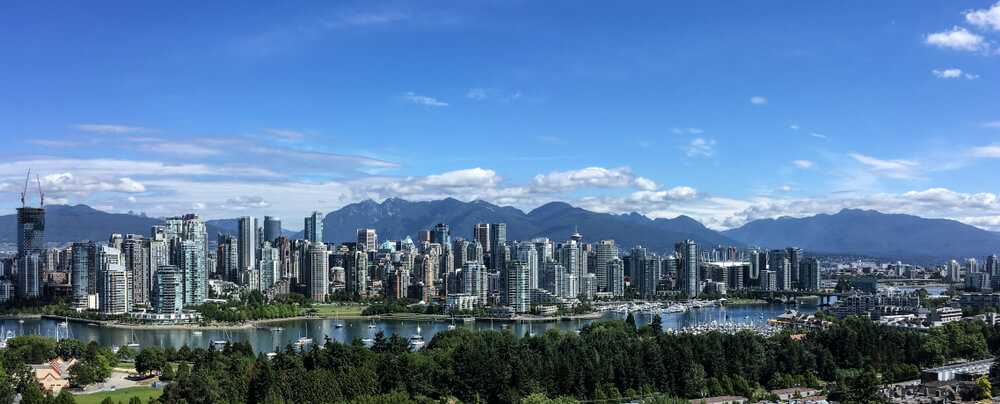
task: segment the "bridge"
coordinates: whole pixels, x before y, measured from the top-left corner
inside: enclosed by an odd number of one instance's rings
[[[778,291],[772,290],[748,289],[739,291],[739,293],[757,298],[770,299],[776,299],[784,297],[809,297],[813,296],[819,298],[821,304],[829,304],[834,296],[839,300],[848,296],[848,293],[844,293],[824,291],[812,291],[782,290]]]

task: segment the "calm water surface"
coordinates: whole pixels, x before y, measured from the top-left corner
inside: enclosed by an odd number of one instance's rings
[[[68,328],[69,336],[85,342],[96,341],[103,346],[122,345],[135,339],[142,346],[152,345],[180,347],[186,345],[193,347],[209,347],[214,340],[249,341],[257,351],[268,352],[296,341],[301,337],[312,337],[319,345],[327,335],[334,340],[348,343],[356,339],[370,338],[378,331],[383,331],[387,337],[395,333],[407,338],[419,333],[428,343],[436,332],[447,330],[450,323],[434,322],[414,322],[395,320],[383,320],[378,322],[375,329],[369,329],[370,320],[360,319],[341,319],[344,328],[335,328],[335,320],[316,319],[312,320],[292,320],[267,324],[273,327],[283,327],[283,331],[276,332],[253,329],[227,330],[200,330],[202,335],[196,335],[193,330],[159,330],[110,328],[70,322],[68,327],[60,327],[55,320],[25,320],[22,325],[16,320],[0,321],[3,330],[13,330],[17,335],[30,334],[40,334],[49,337],[66,337]],[[715,321],[752,322],[759,324],[790,309],[811,313],[817,310],[816,305],[751,304],[695,309],[682,313],[661,314],[664,329],[677,329],[687,326]],[[582,320],[527,324],[506,324],[518,337],[528,333],[540,334],[551,328],[557,328],[565,332],[578,329],[595,320]],[[503,329],[502,323],[479,322],[471,323],[456,322],[456,327],[474,330]],[[636,322],[641,325],[650,322],[653,316],[635,313]],[[623,313],[604,313],[601,319],[614,318],[625,318]]]

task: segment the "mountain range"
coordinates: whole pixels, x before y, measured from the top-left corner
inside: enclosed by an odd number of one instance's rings
[[[471,238],[473,225],[477,223],[508,223],[508,240],[528,240],[538,237],[547,237],[557,242],[566,240],[575,232],[581,233],[587,243],[612,238],[622,250],[641,244],[653,252],[664,253],[672,249],[675,242],[691,238],[707,249],[718,244],[742,248],[751,244],[769,249],[797,246],[811,253],[863,255],[928,263],[950,258],[977,257],[1000,252],[1000,234],[946,219],[928,219],[915,216],[846,209],[836,214],[823,214],[802,218],[785,217],[752,221],[741,227],[720,232],[709,229],[693,218],[681,216],[671,219],[654,219],[635,213],[621,215],[592,212],[560,202],[549,203],[527,212],[511,207],[502,207],[482,201],[464,202],[454,199],[415,202],[392,197],[380,203],[370,200],[348,205],[324,216],[324,242],[356,241],[356,229],[375,228],[380,240],[415,237],[419,231],[431,229],[437,223],[448,223],[453,237]],[[46,242],[65,243],[82,240],[104,241],[113,233],[148,235],[152,225],[163,224],[163,219],[136,215],[108,213],[82,205],[51,205],[46,207]],[[16,214],[0,215],[0,243],[16,243]],[[207,220],[209,239],[214,242],[217,232],[235,234],[237,219]],[[284,235],[296,238],[303,234],[285,230]]]
[[[821,214],[804,218],[781,217],[776,219],[755,220],[739,228],[727,230],[721,233],[747,244],[768,248],[779,248],[783,246],[797,246],[814,253],[848,253],[906,260],[933,260],[969,257],[979,257],[1000,252],[1000,234],[984,230],[952,220],[944,219],[930,219],[900,214],[886,214],[871,210],[844,209],[835,214]]]
[[[547,237],[557,242],[567,240],[575,232],[581,233],[586,241],[593,242],[604,239],[614,239],[619,247],[628,248],[640,244],[654,252],[661,253],[673,248],[675,242],[690,239],[706,245],[725,245],[742,246],[743,244],[708,228],[690,217],[682,216],[672,219],[651,219],[638,214],[619,215],[592,212],[560,202],[548,203],[526,213],[513,207],[502,207],[482,201],[464,202],[450,198],[435,201],[413,202],[391,197],[381,203],[368,200],[350,205],[326,215],[324,219],[324,242],[356,241],[356,230],[360,228],[374,228],[380,239],[401,239],[407,236],[415,237],[419,231],[432,229],[436,223],[448,224],[452,237],[471,239],[473,226],[477,223],[507,223],[507,240],[528,240],[538,237]]]

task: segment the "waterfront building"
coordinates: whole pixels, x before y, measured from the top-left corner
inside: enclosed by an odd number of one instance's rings
[[[700,293],[700,285],[701,281],[699,272],[700,262],[699,245],[691,240],[686,240],[675,245],[675,249],[680,252],[680,265],[678,268],[678,285],[682,293],[691,298],[697,297]]]
[[[802,261],[800,267],[801,273],[799,281],[799,285],[800,289],[808,291],[818,291],[820,288],[820,266],[819,261],[815,258],[811,257]]]
[[[236,282],[239,276],[240,268],[240,262],[238,250],[239,246],[238,238],[234,236],[219,234],[218,239],[217,267],[216,271],[224,279],[232,282]]]
[[[325,302],[329,291],[329,274],[328,253],[325,244],[321,243],[310,243],[307,254],[309,276],[308,289],[310,298],[315,301],[320,302]]]
[[[258,251],[258,273],[259,285],[257,286],[261,291],[265,291],[281,278],[280,269],[280,251],[272,246],[270,241],[264,241]]]
[[[73,294],[73,308],[80,310],[84,310],[89,309],[89,296],[96,295],[97,273],[97,261],[98,249],[96,245],[89,241],[76,242],[72,244],[71,251],[70,267],[71,273],[71,282]]]
[[[156,313],[163,314],[168,314],[179,313],[183,308],[183,291],[182,282],[183,278],[182,273],[178,267],[171,265],[164,265],[157,269],[154,277],[153,286],[153,308]]]
[[[306,240],[312,243],[319,243],[323,242],[323,234],[324,230],[323,217],[322,213],[318,211],[314,211],[312,214],[304,219],[304,235]],[[371,247],[373,247],[368,251],[374,251],[374,242]]]
[[[508,262],[504,272],[505,276],[505,290],[503,304],[512,308],[517,313],[527,313],[530,309],[531,303],[530,299],[529,276],[530,268],[527,262],[522,260],[513,260]]]
[[[788,247],[786,250],[786,256],[789,265],[788,270],[790,277],[790,283],[788,285],[787,289],[791,289],[791,284],[800,282],[800,271],[801,273],[800,265],[803,258],[803,252],[801,248],[797,247]]]
[[[489,277],[487,268],[483,265],[475,262],[467,262],[463,267],[460,274],[462,287],[460,293],[466,293],[477,297],[477,301],[479,305],[484,305],[488,304]]]
[[[183,305],[198,305],[202,303],[207,296],[207,275],[205,265],[205,260],[201,246],[196,242],[192,240],[184,240],[179,244],[177,254],[179,258],[179,266],[183,275]]]
[[[760,274],[760,290],[772,291],[777,290],[777,276],[775,271],[769,270],[763,270]]]
[[[961,269],[959,263],[954,259],[950,261],[947,271],[946,281],[956,283],[961,281],[961,277],[960,272]]]
[[[108,264],[108,266],[99,273],[99,292],[98,290],[100,312],[108,314],[123,314],[128,312],[130,308],[129,287],[128,273],[125,267],[119,264]]]
[[[768,256],[769,270],[775,272],[776,278],[776,290],[790,290],[791,288],[790,264],[785,250],[773,250],[768,252]]]

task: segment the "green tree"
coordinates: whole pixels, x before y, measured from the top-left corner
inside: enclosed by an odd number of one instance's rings
[[[90,361],[80,360],[69,367],[68,371],[71,383],[71,384],[81,387],[89,385],[96,381],[96,373]]]
[[[104,400],[101,401],[101,404],[115,404],[115,402],[109,397],[105,397]]]
[[[55,398],[54,403],[57,404],[74,404],[76,403],[74,395],[68,391],[64,390]]]
[[[45,404],[45,397],[42,393],[37,382],[30,385],[22,394],[21,404]]]
[[[634,329],[636,324],[635,319],[632,313],[630,311],[627,316],[625,321],[626,323],[631,325]]]
[[[136,357],[135,365],[136,371],[142,374],[146,374],[152,371],[163,371],[166,363],[166,357],[164,349],[158,346],[148,346],[143,348],[141,352]]]
[[[87,346],[82,342],[75,339],[66,338],[56,342],[55,351],[57,355],[65,360],[68,360],[72,358],[83,358]]]
[[[6,351],[11,354],[20,359],[21,362],[31,364],[39,364],[53,359],[57,356],[55,350],[56,344],[55,339],[43,337],[39,335],[32,334],[19,336],[7,340]]]
[[[159,378],[166,381],[173,380],[175,376],[175,373],[172,365],[168,363],[163,365],[162,373]]]
[[[11,377],[3,367],[2,363],[0,363],[0,403],[12,403],[14,399],[16,394],[14,390],[13,382]]]
[[[987,376],[984,375],[975,380],[976,394],[976,399],[981,400],[992,400],[992,387],[990,382]]]
[[[113,355],[120,361],[126,361],[134,359],[138,353],[135,349],[129,346],[123,346]]]
[[[99,381],[103,381],[107,379],[111,374],[113,369],[110,360],[104,355],[99,354],[91,361],[93,366],[95,379]]]

